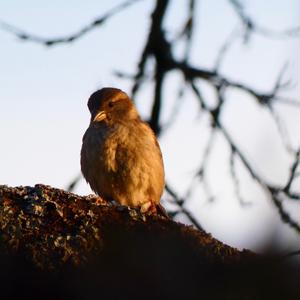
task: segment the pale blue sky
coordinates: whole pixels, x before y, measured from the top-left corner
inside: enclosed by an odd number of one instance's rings
[[[79,171],[79,155],[82,136],[89,122],[89,116],[86,104],[87,98],[95,89],[105,86],[114,86],[130,91],[130,82],[114,77],[113,70],[133,73],[144,43],[154,1],[141,1],[109,20],[103,27],[96,29],[74,43],[50,48],[28,42],[22,42],[9,33],[0,30],[0,102],[1,106],[0,115],[0,184],[19,185],[49,184],[63,189]],[[282,249],[289,250],[294,244],[299,245],[300,238],[292,233],[286,226],[281,226],[276,211],[255,185],[251,184],[244,173],[243,193],[252,205],[246,208],[241,207],[235,198],[228,170],[228,150],[219,136],[216,149],[211,161],[211,170],[209,176],[214,185],[218,201],[209,204],[200,188],[195,193],[192,201],[188,206],[199,218],[204,227],[216,237],[234,246],[258,249],[268,234],[274,231],[281,241]],[[254,164],[264,176],[282,182],[288,171],[287,167],[291,160],[285,153],[277,136],[275,127],[266,111],[256,106],[252,98],[233,91],[223,116],[223,122]],[[254,34],[249,45],[243,45],[239,40],[235,43],[221,67],[221,71],[233,79],[244,82],[264,91],[271,88],[282,65],[289,60],[287,75],[298,85],[289,94],[296,97],[300,94],[299,81],[300,61],[298,55],[299,39],[269,40]],[[74,32],[122,1],[42,1],[30,0],[25,2],[17,1],[0,1],[0,19],[34,34],[49,37],[63,36]],[[182,193],[198,165],[198,157],[208,136],[207,118],[199,116],[199,108],[195,100],[187,94],[179,113],[177,123],[161,137],[160,141],[164,156],[167,180]],[[196,66],[213,67],[219,49],[239,20],[226,0],[197,1],[197,30],[194,37],[194,46],[190,59]],[[250,15],[256,17],[259,24],[280,30],[299,25],[300,1],[253,1],[245,1]],[[186,12],[184,6],[185,0],[176,0],[165,24],[171,37],[180,30]],[[178,88],[179,76],[171,73],[168,80],[162,119],[169,118]],[[283,115],[289,119],[288,124],[294,146],[299,145],[300,111],[282,105]],[[139,93],[136,100],[139,111],[145,117],[151,104],[152,86]],[[75,191],[82,194],[92,193],[83,180]],[[207,99],[214,98],[208,85],[202,84]],[[292,213],[296,212],[299,220],[299,210],[293,208]]]

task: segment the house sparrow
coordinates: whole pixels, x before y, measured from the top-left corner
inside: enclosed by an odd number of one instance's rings
[[[84,176],[94,192],[105,199],[110,201],[114,200],[123,205],[140,208],[141,212],[150,214],[158,212],[166,216],[166,212],[160,204],[160,200],[164,187],[164,171],[162,155],[159,145],[153,132],[149,126],[141,120],[135,107],[127,94],[119,89],[113,88],[104,88],[93,93],[88,100],[88,107],[91,114],[90,124],[83,137],[81,153],[81,169]]]

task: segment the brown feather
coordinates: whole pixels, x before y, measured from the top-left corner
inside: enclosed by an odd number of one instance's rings
[[[132,102],[126,93],[118,89],[110,88],[105,88],[92,94],[88,102],[88,106],[91,113],[91,122],[83,138],[81,154],[81,167],[83,175],[94,191],[101,196],[107,199],[113,199],[123,205],[134,207],[139,207],[147,211],[149,202],[149,208],[160,204],[160,200],[164,187],[164,169],[162,156],[159,145],[153,132],[149,126],[141,120]],[[94,121],[95,116],[100,112],[105,112],[105,117],[100,122]]]

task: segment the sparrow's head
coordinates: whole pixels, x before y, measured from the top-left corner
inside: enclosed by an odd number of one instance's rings
[[[88,107],[90,111],[91,115],[91,122],[103,122],[101,121],[110,122],[114,122],[122,120],[129,120],[138,118],[138,114],[132,102],[126,93],[119,89],[113,88],[103,88],[95,92],[91,95],[88,101]]]

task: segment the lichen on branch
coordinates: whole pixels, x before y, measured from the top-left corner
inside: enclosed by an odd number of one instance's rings
[[[0,186],[0,222],[2,246],[3,251],[24,253],[29,260],[39,267],[49,269],[53,269],[65,264],[78,265],[84,265],[91,254],[100,252],[107,247],[112,247],[112,243],[120,243],[124,239],[124,248],[134,241],[145,238],[152,240],[155,247],[164,247],[159,243],[176,243],[178,248],[183,245],[192,252],[209,260],[224,261],[240,260],[249,251],[242,252],[221,243],[203,231],[196,230],[192,227],[177,223],[157,215],[149,216],[141,214],[138,210],[110,203],[95,195],[81,196],[45,185],[38,184],[33,187],[18,187],[12,188],[5,186]]]

